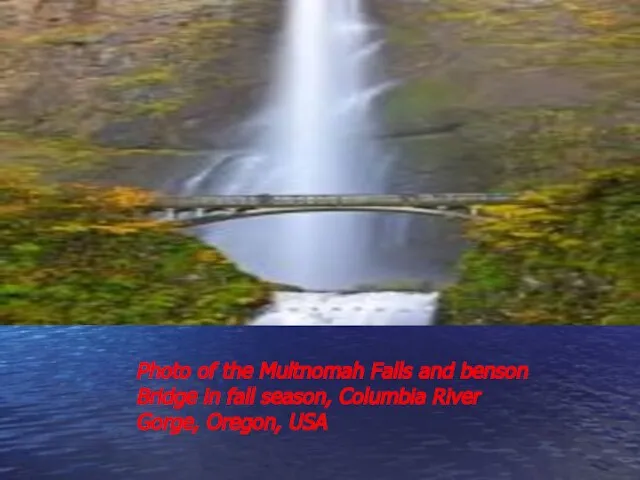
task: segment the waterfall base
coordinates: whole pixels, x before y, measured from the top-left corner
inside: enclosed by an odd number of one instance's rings
[[[383,292],[349,294],[280,292],[276,294],[274,303],[268,310],[258,316],[252,324],[256,326],[425,326],[433,323],[437,307],[439,293],[417,293]]]

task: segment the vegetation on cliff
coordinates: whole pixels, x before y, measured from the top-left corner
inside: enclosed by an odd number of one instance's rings
[[[231,124],[251,90],[263,80],[258,75],[264,37],[270,36],[271,9],[261,1],[251,0],[230,4],[201,0],[171,1],[132,0],[127,2],[66,0],[51,2],[9,2],[2,12],[15,13],[7,23],[0,22],[0,86],[3,93],[0,103],[0,323],[179,324],[215,324],[243,322],[268,301],[273,287],[241,272],[218,252],[164,225],[135,219],[136,206],[148,198],[144,193],[124,188],[106,190],[80,185],[46,184],[72,178],[93,178],[91,171],[143,158],[180,160],[187,150],[209,145],[211,133]]]
[[[535,206],[514,206],[486,207],[483,212],[492,218],[470,228],[470,236],[477,243],[463,261],[459,283],[449,289],[445,296],[446,321],[457,323],[506,324],[640,324],[640,187],[640,168],[625,168],[598,172],[575,184],[545,188],[529,197],[537,202]]]
[[[250,93],[260,86],[265,41],[270,35],[276,3],[252,0],[234,3],[232,10],[201,0],[155,2],[138,0],[116,7],[91,1],[88,12],[71,11],[71,18],[49,24],[47,18],[59,19],[62,5],[86,2],[54,2],[23,25],[18,22],[0,31],[0,87],[5,93],[0,108],[0,164],[14,166],[0,173],[0,318],[3,323],[146,323],[189,324],[241,322],[268,300],[273,287],[241,272],[215,250],[153,221],[135,219],[136,207],[148,200],[147,193],[121,188],[105,190],[76,185],[46,185],[17,165],[32,165],[49,176],[117,157],[143,153],[179,155],[174,149],[208,147],[210,132],[222,132],[251,101]],[[379,2],[388,24],[393,76],[407,81],[386,99],[387,120],[393,130],[423,131],[426,125],[463,125],[450,141],[477,161],[465,176],[488,170],[504,190],[534,192],[541,205],[485,209],[493,220],[468,226],[474,245],[460,264],[460,282],[443,293],[448,323],[603,324],[640,323],[638,173],[638,88],[635,52],[640,33],[637,13],[628,3],[609,0],[553,0],[530,2],[452,0],[445,2]],[[431,139],[411,144],[421,162],[434,157],[434,143]]]
[[[274,9],[261,0],[245,0],[231,4],[204,0],[162,1],[138,0],[112,2],[92,1],[77,14],[77,0],[38,2],[43,8],[10,0],[9,9],[15,2],[22,13],[6,25],[0,24],[0,130],[43,135],[64,135],[86,139],[105,145],[126,148],[198,148],[211,144],[211,133],[223,129],[247,108],[248,95],[264,82],[261,73],[262,47],[271,34]]]
[[[254,311],[270,301],[271,287],[240,271],[217,251],[164,225],[136,216],[136,209],[152,198],[145,192],[127,188],[102,189],[78,185],[43,185],[34,172],[13,169],[0,175],[0,252],[0,321],[5,324],[235,324],[245,322]]]
[[[534,191],[543,206],[487,209],[493,220],[468,226],[472,247],[460,264],[460,282],[444,292],[443,301],[447,323],[576,324],[639,324],[640,263],[638,247],[640,240],[638,195],[640,188],[637,63],[635,59],[640,32],[638,12],[630,3],[610,0],[547,0],[543,2],[525,2],[453,0],[449,2],[429,2],[409,7],[413,12],[390,11],[392,52],[398,72],[410,80],[392,99],[393,117],[420,122],[420,115],[438,116],[454,112],[466,124],[455,141],[467,146],[469,157],[481,162],[483,168],[492,172],[494,186],[502,191]],[[416,98],[416,105],[401,99],[404,94]],[[451,99],[434,87],[443,85]]]

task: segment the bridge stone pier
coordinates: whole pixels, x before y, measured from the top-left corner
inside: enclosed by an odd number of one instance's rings
[[[154,217],[169,221],[176,221],[186,226],[194,226],[234,219],[295,213],[326,212],[336,212],[341,211],[360,212],[395,213],[434,215],[451,218],[470,219],[478,217],[478,208],[484,205],[493,205],[523,203],[516,195],[504,194],[481,194],[471,193],[448,194],[364,195],[267,195],[158,197],[146,208]]]

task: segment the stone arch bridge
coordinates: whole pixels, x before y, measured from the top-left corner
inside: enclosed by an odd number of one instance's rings
[[[169,221],[176,221],[186,227],[190,227],[235,219],[299,213],[322,212],[359,212],[398,213],[441,216],[446,218],[467,219],[483,218],[478,210],[483,206],[492,205],[524,203],[517,195],[461,193],[463,194],[353,195],[254,195],[159,197],[146,208],[156,218]]]

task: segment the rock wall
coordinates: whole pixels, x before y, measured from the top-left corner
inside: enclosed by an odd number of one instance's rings
[[[0,12],[4,20],[0,35],[0,129],[39,135],[71,135],[109,146],[133,148],[177,147],[182,148],[206,148],[221,140],[225,128],[244,114],[264,83],[270,43],[279,21],[280,0],[0,0]]]
[[[499,18],[507,9],[518,15],[518,10],[528,11],[534,2],[493,1],[482,4],[460,1],[372,0],[373,7],[387,29],[389,66],[391,75],[405,82],[405,86],[393,100],[402,101],[409,95],[415,112],[421,111],[425,115],[438,115],[456,108],[467,111],[496,110],[513,107],[546,106],[574,106],[588,102],[592,94],[575,72],[558,68],[528,68],[512,60],[523,53],[513,44],[514,36],[500,39]],[[409,122],[421,122],[420,114],[417,118],[404,118]],[[413,117],[413,112],[406,112],[408,117]]]
[[[273,38],[281,20],[281,0],[0,0],[0,131],[17,131],[22,134],[74,136],[97,144],[126,148],[209,148],[224,143],[230,126],[244,118],[260,97],[269,69]],[[501,119],[505,111],[582,108],[591,106],[603,94],[591,67],[558,64],[600,54],[594,61],[604,63],[623,54],[605,49],[610,19],[618,4],[612,0],[561,2],[554,0],[527,1],[489,0],[480,4],[470,0],[432,1],[406,0],[366,0],[386,32],[389,76],[404,83],[384,100],[387,119],[393,131],[428,132],[434,125],[465,124],[456,142],[477,154],[476,138],[482,137],[496,123],[498,131],[517,123]],[[620,91],[617,84],[608,80],[622,68],[617,64],[604,71],[605,95]],[[616,48],[634,40],[626,33],[609,38]],[[578,39],[583,50],[574,55],[572,43]],[[571,45],[563,58],[558,45]],[[545,60],[554,56],[564,60],[551,62]]]
[[[546,181],[558,176],[565,179],[588,168],[607,166],[610,158],[631,158],[633,152],[614,152],[601,144],[632,144],[640,117],[636,99],[639,93],[636,61],[638,30],[637,13],[627,2],[600,0],[567,2],[560,0],[490,0],[479,2],[472,0],[371,0],[372,7],[386,31],[388,67],[391,77],[404,82],[386,98],[387,119],[398,130],[419,131],[432,124],[461,123],[464,128],[458,129],[452,144],[466,146],[467,154],[478,159],[483,165],[470,164],[470,173],[490,168],[493,161],[497,174],[507,181],[537,176]],[[627,131],[604,141],[597,135],[612,127]],[[514,143],[519,154],[527,149],[529,160],[515,157],[514,152],[500,149]],[[432,146],[428,145],[418,153],[425,159]],[[584,155],[590,149],[594,154]]]

